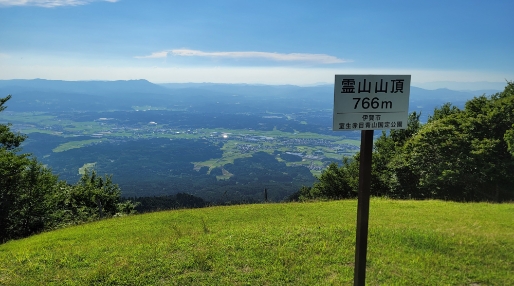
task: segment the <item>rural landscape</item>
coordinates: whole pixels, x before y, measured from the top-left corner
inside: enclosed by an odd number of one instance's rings
[[[331,112],[330,87],[199,85],[192,87],[155,85],[146,81],[82,82],[31,80],[27,81],[0,81],[0,91],[13,90],[17,93],[2,100],[2,173],[2,197],[2,239],[9,242],[0,247],[0,261],[9,267],[0,271],[0,281],[6,285],[43,283],[114,284],[238,284],[250,281],[261,284],[315,284],[320,281],[330,284],[351,283],[359,156],[359,132],[334,132],[330,127]],[[369,277],[371,283],[419,284],[428,270],[434,279],[421,284],[437,285],[440,276],[451,284],[505,285],[512,279],[514,234],[511,227],[514,220],[513,191],[513,144],[514,84],[508,82],[504,91],[488,95],[447,90],[432,91],[413,88],[408,129],[375,133],[373,158],[371,211]],[[123,91],[125,84],[135,93],[125,92],[122,104],[103,108],[104,101],[116,101],[110,93],[115,87]],[[26,244],[50,243],[51,248],[34,249]],[[398,269],[400,261],[408,261],[409,269]],[[160,91],[143,96],[145,88]],[[208,100],[197,99],[202,94],[212,94]],[[37,96],[40,92],[48,94],[43,101]],[[102,258],[104,249],[109,249],[109,257]],[[318,94],[308,105],[310,93]],[[422,93],[434,95],[423,101]],[[456,105],[444,102],[451,97]],[[10,240],[26,236],[32,237],[22,240]],[[32,236],[42,231],[59,229]],[[484,217],[476,210],[485,210]],[[140,255],[136,264],[134,255]]]
[[[268,201],[286,201],[303,187],[310,187],[316,179],[331,163],[342,164],[343,156],[350,159],[359,151],[360,131],[334,132],[331,127],[333,94],[331,85],[313,87],[281,86],[225,85],[200,84],[185,86],[179,84],[156,85],[147,81],[79,82],[36,80],[0,81],[0,91],[16,94],[5,104],[9,106],[0,116],[2,122],[9,122],[16,131],[28,135],[21,145],[25,153],[30,153],[69,184],[75,184],[87,170],[112,176],[114,182],[120,186],[123,197],[169,196],[185,192],[212,203],[264,202],[264,189],[268,190]],[[453,99],[453,108],[463,108],[466,101],[485,91],[463,92],[447,90],[435,91],[413,88],[411,99],[411,112],[416,113],[416,129],[429,119],[435,108],[440,108],[441,112],[454,112],[443,106],[449,99]],[[392,155],[392,149],[381,153]],[[382,134],[376,131],[376,139]],[[387,137],[395,137],[394,132]],[[418,130],[407,130],[412,133]]]
[[[67,0],[0,0],[0,286],[28,285],[210,285],[452,285],[467,286],[514,285],[514,36],[514,1],[373,0],[363,1],[231,0],[203,1]]]

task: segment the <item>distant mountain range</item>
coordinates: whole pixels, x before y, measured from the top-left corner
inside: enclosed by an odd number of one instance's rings
[[[444,81],[435,81],[437,82],[416,83],[415,86],[426,89],[434,90],[439,88],[443,86],[448,89],[460,91],[482,91],[486,93],[490,93],[490,91],[495,91],[503,90],[506,85],[506,81],[500,82],[489,82],[485,81],[477,82],[466,82]]]
[[[32,80],[0,80],[0,97],[11,93],[13,97],[9,104],[9,111],[90,111],[133,110],[138,106],[150,106],[154,108],[170,109],[179,108],[192,111],[201,111],[206,109],[218,108],[222,111],[229,108],[238,112],[253,112],[259,109],[267,111],[273,111],[287,109],[298,112],[304,109],[331,109],[333,104],[333,85],[323,85],[307,87],[288,85],[220,84],[206,83],[177,83],[155,84],[145,80],[111,81],[69,81],[34,79]],[[419,110],[426,114],[432,112],[434,107],[448,102],[462,107],[466,100],[484,94],[491,94],[500,90],[459,91],[446,89],[429,90],[411,86],[410,110]]]
[[[0,80],[0,90],[11,89],[13,93],[19,92],[42,91],[47,92],[51,91],[84,94],[104,95],[114,93],[122,93],[145,92],[152,93],[165,94],[170,91],[162,86],[151,83],[147,80],[109,81],[68,81],[56,80],[34,79],[32,80]]]

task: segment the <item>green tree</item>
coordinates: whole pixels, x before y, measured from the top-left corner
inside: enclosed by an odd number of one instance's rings
[[[86,170],[76,185],[70,185],[60,181],[52,194],[52,199],[48,201],[51,205],[50,208],[54,210],[50,219],[53,223],[52,228],[76,224],[119,215],[133,214],[138,204],[128,200],[122,202],[121,195],[121,191],[118,185],[112,182],[112,177],[106,175],[103,177],[98,176],[96,172]]]
[[[458,126],[453,125],[449,120],[444,119],[427,124],[416,136],[409,140],[405,145],[400,156],[395,160],[396,165],[409,171],[411,176],[399,176],[399,185],[404,187],[412,197],[419,198],[432,198],[455,199],[462,195],[463,182],[470,174],[466,169],[469,163],[469,145],[468,136],[461,131]]]
[[[470,155],[476,168],[474,176],[479,178],[481,183],[476,189],[483,196],[490,200],[500,201],[514,198],[513,190],[514,188],[514,179],[512,175],[514,171],[514,158],[509,150],[509,143],[508,139],[514,123],[514,82],[508,82],[506,87],[503,92],[495,94],[486,99],[485,95],[466,102],[465,112],[469,114],[468,119],[464,124],[467,133],[471,136],[472,149]]]
[[[352,175],[353,167],[355,167],[348,158],[343,158],[343,164],[340,168],[336,163],[331,163],[322,173],[317,179],[319,180],[314,183],[312,187],[303,187],[300,191],[300,200],[323,199],[338,199],[351,198],[357,195],[354,185],[355,176]]]
[[[12,132],[10,129],[11,124],[0,124],[0,149],[8,150],[11,151],[15,151],[26,138],[26,136],[21,134]],[[10,98],[11,100],[11,95],[9,95],[4,98],[0,98],[0,112],[4,111],[8,107],[4,105]]]
[[[421,128],[420,118],[421,114],[416,112],[409,113],[407,129],[392,130],[388,133],[382,130],[382,135],[375,141],[372,161],[371,194],[377,196],[386,196],[394,198],[404,198],[409,196],[410,190],[408,180],[412,178],[411,170],[398,162],[398,156],[406,142],[416,134]]]
[[[13,210],[15,210],[17,203],[18,190],[21,189],[21,180],[23,171],[28,162],[27,158],[22,156],[18,156],[13,152],[8,151],[4,148],[0,148],[0,243],[11,237],[11,231],[15,222],[15,218],[12,214]]]
[[[28,154],[19,154],[21,144],[26,136],[15,133],[11,131],[10,124],[0,124],[0,242],[8,239],[26,236],[44,230],[46,221],[49,210],[45,207],[46,195],[52,191],[53,186],[57,180],[56,176],[52,175],[50,171],[45,168]],[[12,97],[10,95],[0,99],[0,112],[6,109],[5,103]]]
[[[450,103],[445,103],[440,107],[436,107],[433,113],[430,117],[429,115],[428,123],[430,123],[437,120],[442,119],[453,114],[455,114],[461,112],[461,111],[458,107],[454,106]]]
[[[506,142],[507,143],[509,152],[514,156],[514,124],[511,129],[507,130],[504,136],[504,139]]]
[[[10,190],[15,192],[9,214],[9,220],[10,224],[6,231],[13,237],[24,237],[44,230],[50,222],[49,215],[53,210],[47,207],[48,195],[53,192],[58,177],[54,175],[40,163],[34,159],[28,159],[24,164],[22,172],[20,173],[19,182],[15,188]]]
[[[399,156],[394,159],[390,166],[410,170],[411,174],[407,177],[399,180],[399,186],[410,186],[409,190],[415,197],[460,200],[481,200],[498,201],[509,200],[513,198],[514,180],[512,176],[514,169],[514,159],[509,149],[509,140],[514,120],[514,87],[510,81],[504,91],[488,97],[484,96],[475,97],[466,103],[464,110],[459,110],[448,105],[443,106],[420,131],[407,142]]]

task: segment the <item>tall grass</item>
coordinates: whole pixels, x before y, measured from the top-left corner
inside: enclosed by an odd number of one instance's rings
[[[0,245],[0,285],[326,285],[351,285],[353,280],[356,210],[356,200],[329,202],[247,205],[162,212],[111,219],[46,233]],[[367,282],[371,285],[512,285],[514,278],[514,204],[458,203],[435,201],[401,201],[371,199],[367,270]]]

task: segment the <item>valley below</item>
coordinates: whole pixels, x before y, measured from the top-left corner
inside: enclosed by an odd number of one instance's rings
[[[333,91],[330,85],[310,87],[288,86],[259,86],[231,84],[178,84],[156,85],[144,80],[107,82],[74,82],[39,80],[0,81],[0,92],[13,95],[8,109],[0,114],[0,122],[11,123],[13,130],[29,136],[23,145],[23,152],[30,153],[68,183],[76,183],[84,172],[94,170],[100,174],[109,174],[121,188],[124,197],[162,196],[187,193],[215,203],[254,202],[263,201],[265,188],[270,201],[286,201],[303,186],[310,186],[331,162],[341,163],[343,156],[352,157],[360,148],[360,131],[332,132],[332,109]],[[457,105],[473,95],[449,90],[430,91],[414,88],[411,98],[412,111],[422,112],[422,118],[426,119],[430,111],[451,97]],[[382,133],[377,130],[375,138]]]

